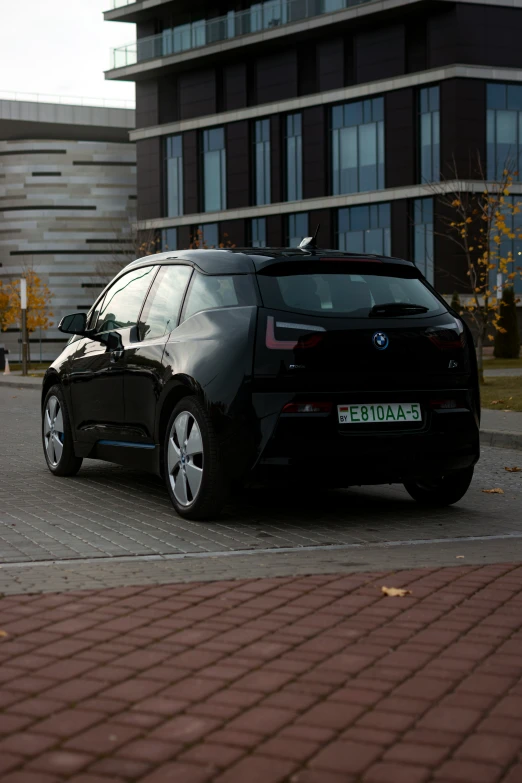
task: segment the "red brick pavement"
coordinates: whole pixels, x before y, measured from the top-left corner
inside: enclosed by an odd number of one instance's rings
[[[206,783],[349,783],[357,780],[366,783],[522,783],[522,565],[496,565],[382,573],[319,576],[112,589],[74,593],[11,596],[0,599],[0,628],[8,634],[0,639],[0,780],[4,783],[126,783]],[[381,585],[408,587],[413,593],[405,598],[384,598]]]

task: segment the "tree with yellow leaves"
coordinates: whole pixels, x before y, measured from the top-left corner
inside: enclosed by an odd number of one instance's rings
[[[54,314],[49,310],[52,295],[47,285],[42,281],[33,268],[29,267],[22,270],[21,277],[26,278],[27,288],[27,328],[29,335],[39,328],[46,329],[53,325],[50,319]],[[3,331],[10,326],[21,326],[20,278],[10,280],[0,291],[0,309],[1,327]],[[2,297],[6,298],[7,305],[4,316],[2,318]]]
[[[202,229],[197,229],[194,235],[193,235],[189,244],[189,249],[209,249],[208,245],[204,239],[204,235]],[[217,249],[233,248],[237,246],[231,242],[227,233],[223,233],[223,241],[218,244]],[[210,250],[216,247],[216,246],[210,246]]]
[[[3,331],[7,328],[8,314],[10,307],[9,295],[6,290],[1,280],[0,281],[0,330]]]
[[[480,380],[483,384],[483,349],[488,340],[493,341],[492,328],[501,331],[501,298],[499,287],[513,286],[515,278],[522,274],[521,268],[515,264],[512,248],[513,240],[522,239],[522,229],[515,227],[517,214],[521,212],[522,204],[510,195],[516,171],[506,167],[497,182],[486,181],[479,159],[480,182],[461,182],[455,170],[451,181],[456,181],[457,187],[449,192],[445,183],[431,186],[442,209],[439,217],[444,228],[442,235],[457,245],[466,262],[467,291],[466,299],[461,306],[461,312],[468,315],[476,336],[477,359]]]

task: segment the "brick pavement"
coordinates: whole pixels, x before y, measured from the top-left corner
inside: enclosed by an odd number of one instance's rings
[[[44,462],[40,440],[39,397],[35,392],[0,388],[0,467],[0,559],[2,563],[80,559],[194,553],[217,554],[235,551],[359,544],[373,545],[380,542],[521,533],[519,512],[522,501],[522,473],[506,473],[505,466],[522,465],[520,451],[484,448],[471,489],[461,503],[450,509],[422,509],[412,501],[402,487],[367,487],[326,493],[319,488],[294,486],[268,492],[263,487],[253,488],[229,505],[220,519],[211,523],[196,523],[181,519],[175,515],[163,483],[155,477],[88,459],[76,478],[58,478],[50,474]],[[482,488],[501,487],[505,495],[485,496]]]
[[[522,779],[522,566],[506,564],[344,575],[330,575],[181,584],[36,595],[14,595],[0,599],[0,627],[7,635],[0,639],[0,778],[3,783],[125,783],[132,780],[142,783],[354,783],[498,783],[519,783]],[[382,597],[381,585],[407,587],[413,594],[403,598]]]

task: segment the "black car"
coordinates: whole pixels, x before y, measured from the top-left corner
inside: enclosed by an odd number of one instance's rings
[[[44,377],[42,399],[44,452],[50,471],[61,476],[76,474],[86,456],[151,471],[164,477],[173,505],[181,516],[200,520],[217,514],[233,488],[258,470],[288,470],[299,477],[302,487],[402,483],[415,500],[432,506],[456,503],[467,492],[479,454],[480,404],[475,353],[470,331],[410,262],[401,259],[317,249],[311,241],[298,249],[238,249],[167,252],[138,259],[123,269],[99,297],[89,313],[77,313],[61,319],[60,331],[74,335]]]

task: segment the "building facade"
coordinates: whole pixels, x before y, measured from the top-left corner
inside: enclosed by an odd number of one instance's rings
[[[508,156],[522,159],[522,61],[519,43],[522,32],[522,0],[267,0],[261,3],[157,0],[116,1],[117,7],[105,13],[105,18],[136,24],[137,41],[113,51],[113,66],[106,78],[136,81],[136,130],[130,134],[137,146],[138,224],[142,231],[157,230],[168,249],[187,247],[198,232],[208,245],[265,246],[295,245],[321,223],[319,242],[322,247],[391,254],[412,259],[443,294],[465,289],[465,265],[452,243],[444,236],[434,187],[451,188],[456,175],[478,187],[477,160],[492,178]],[[513,241],[514,256],[522,252],[522,244]],[[517,181],[512,193],[522,192]]]
[[[89,309],[97,293],[114,272],[119,260],[133,255],[132,223],[135,219],[136,193],[136,146],[128,140],[129,130],[134,127],[134,110],[8,101],[0,101],[0,279],[4,282],[19,278],[25,269],[33,269],[51,291],[52,328],[31,333],[31,359],[54,359],[67,339],[56,330],[60,317],[72,311]],[[0,334],[0,339],[9,349],[12,362],[20,356],[20,328],[13,327]]]

